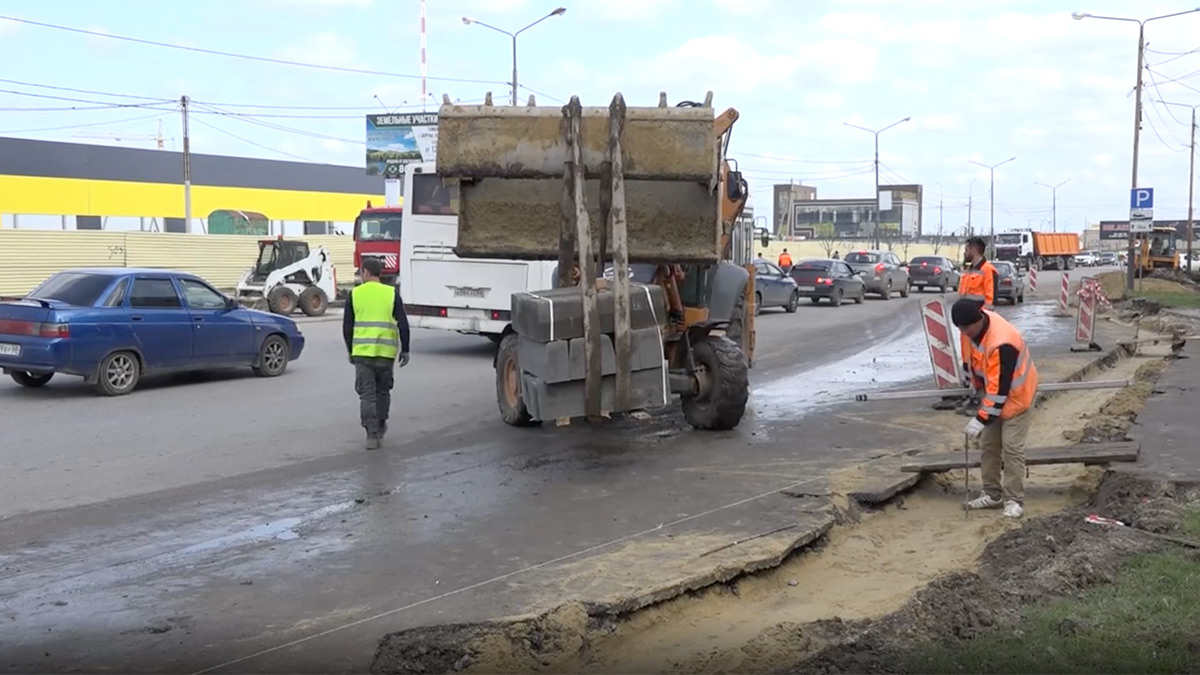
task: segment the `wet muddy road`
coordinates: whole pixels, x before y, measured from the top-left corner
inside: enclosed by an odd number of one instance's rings
[[[766,531],[779,522],[780,502],[764,498],[786,488],[802,491],[837,468],[923,443],[921,425],[902,421],[928,413],[928,403],[846,404],[855,392],[910,383],[927,387],[929,367],[913,298],[838,308],[803,306],[794,316],[768,311],[760,319],[752,412],[735,433],[705,434],[688,431],[674,413],[592,427],[510,429],[496,419],[489,350],[473,338],[428,334],[417,337],[414,365],[402,372],[392,434],[382,452],[361,451],[356,409],[335,322],[305,324],[311,350],[282,381],[216,377],[147,389],[123,400],[94,400],[66,384],[31,393],[0,388],[5,415],[0,443],[22,470],[6,475],[0,540],[0,667],[13,672],[60,672],[73,668],[147,672],[362,672],[384,633],[414,626],[491,618],[552,607],[599,584],[601,555],[642,543],[678,548]],[[1039,305],[1001,309],[1025,326],[1030,341],[1049,350],[1064,350],[1071,326]]]

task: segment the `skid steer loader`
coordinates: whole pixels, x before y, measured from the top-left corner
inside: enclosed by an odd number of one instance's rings
[[[336,298],[336,272],[329,252],[321,245],[312,250],[307,242],[298,240],[286,240],[281,237],[259,240],[259,254],[254,267],[245,272],[236,287],[236,299],[244,306],[256,309],[265,309],[279,315],[290,316],[298,306],[305,315],[312,317],[325,315],[330,299]]]
[[[753,225],[734,226],[749,196],[745,180],[724,158],[737,110],[714,116],[711,91],[703,102],[669,106],[663,93],[656,107],[628,107],[619,93],[608,107],[583,107],[576,96],[564,107],[538,107],[533,96],[525,107],[493,107],[490,92],[483,105],[467,106],[444,101],[439,111],[438,173],[459,195],[458,257],[559,261],[555,289],[512,295],[511,332],[502,337],[495,360],[498,406],[505,423],[520,426],[585,417],[592,421],[615,414],[667,406],[672,395],[680,396],[685,419],[696,429],[727,430],[736,427],[744,415],[749,393],[748,376],[754,345]]]

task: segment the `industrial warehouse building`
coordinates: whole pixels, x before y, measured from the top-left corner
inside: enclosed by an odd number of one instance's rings
[[[183,179],[184,157],[178,152],[8,138],[0,138],[0,228],[186,232]],[[349,226],[367,201],[383,204],[384,179],[366,174],[364,168],[198,154],[191,153],[193,233],[216,232],[250,234],[349,234]]]

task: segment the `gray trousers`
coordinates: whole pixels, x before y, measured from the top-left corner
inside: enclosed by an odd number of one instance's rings
[[[370,357],[354,357],[355,373],[355,389],[360,399],[360,411],[361,423],[369,436],[375,437],[379,435],[382,426],[386,425],[389,415],[396,363],[394,359]]]

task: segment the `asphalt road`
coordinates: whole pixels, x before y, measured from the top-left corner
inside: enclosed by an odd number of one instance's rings
[[[412,365],[400,372],[390,434],[380,452],[363,452],[352,379],[336,321],[305,322],[308,350],[281,379],[263,380],[239,372],[151,381],[129,398],[101,399],[70,379],[34,391],[0,383],[0,448],[9,470],[0,477],[0,667],[18,673],[72,668],[188,672],[247,658],[220,672],[348,672],[366,669],[378,638],[399,628],[517,613],[560,598],[565,590],[548,582],[559,562],[676,520],[715,514],[674,529],[743,534],[773,517],[762,509],[723,510],[726,505],[922,439],[920,430],[871,420],[835,403],[859,391],[928,378],[928,363],[912,297],[837,307],[803,305],[795,315],[769,310],[760,317],[751,414],[737,431],[721,434],[691,432],[673,415],[606,425],[526,430],[506,428],[496,416],[490,342],[472,337],[417,331]],[[1027,306],[1008,309],[1036,334],[1046,312]],[[1057,275],[1043,273],[1042,289],[1057,288]],[[1052,343],[1069,330],[1043,330]]]

